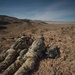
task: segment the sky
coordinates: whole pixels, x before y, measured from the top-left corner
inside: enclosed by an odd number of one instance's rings
[[[75,22],[75,0],[0,0],[0,15],[6,15],[19,18],[22,19],[30,19],[35,20],[50,21],[62,21],[71,22]]]

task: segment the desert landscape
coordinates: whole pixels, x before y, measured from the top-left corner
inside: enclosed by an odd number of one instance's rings
[[[3,15],[0,15],[0,54],[4,53],[2,52],[4,51],[10,48],[10,47],[20,36],[25,35],[31,36],[34,40],[38,38],[40,34],[43,34],[45,39],[45,45],[48,46],[55,46],[55,45],[59,47],[60,49],[60,57],[54,59],[50,58],[44,59],[44,58],[39,59],[35,66],[33,70],[28,72],[28,75],[75,75],[75,47],[74,49],[75,45],[75,23],[73,22],[46,22],[38,20],[21,19],[18,19],[16,18]]]

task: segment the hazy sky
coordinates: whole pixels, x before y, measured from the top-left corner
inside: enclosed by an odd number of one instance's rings
[[[33,19],[34,21],[34,19],[38,20],[53,21],[74,21],[75,23],[75,0],[0,0],[0,15],[6,15],[15,17],[23,19]]]

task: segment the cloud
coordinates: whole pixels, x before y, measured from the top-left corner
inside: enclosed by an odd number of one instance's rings
[[[68,20],[67,18],[66,19],[62,18],[64,17],[72,18],[72,19],[70,20],[75,19],[70,16],[73,15],[75,16],[75,10],[71,9],[68,5],[70,4],[67,4],[67,0],[65,0],[63,1],[57,2],[53,4],[49,5],[44,8],[44,10],[40,10],[39,12],[38,10],[32,11],[33,14],[35,14],[28,18],[39,20],[44,20],[48,21],[52,20],[50,21],[56,20],[54,21],[59,20],[61,20],[59,19],[63,20],[63,21],[67,19]],[[31,14],[31,12],[29,13]],[[64,7],[66,8],[63,8]]]
[[[60,20],[65,21],[69,21],[67,20],[75,21],[75,7],[73,7],[70,1],[71,0],[56,0],[50,3],[46,3],[48,4],[44,6],[43,7],[41,3],[41,5],[39,4],[40,5],[37,4],[36,6],[34,5],[31,7],[28,6],[28,8],[26,7],[22,7],[24,6],[20,7],[20,6],[9,8],[11,7],[7,8],[2,8],[0,7],[1,10],[4,10],[1,12],[0,13],[5,13],[12,16],[19,18],[21,18],[25,19],[25,18],[29,19],[38,20],[53,21],[62,21]],[[9,11],[10,10],[12,11]]]

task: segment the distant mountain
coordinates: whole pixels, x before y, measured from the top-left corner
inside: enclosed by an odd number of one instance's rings
[[[0,15],[0,25],[4,25],[14,23],[21,22],[21,20],[16,18],[4,15]]]
[[[4,25],[16,23],[25,23],[25,22],[29,24],[33,23],[36,24],[45,24],[47,23],[39,20],[35,20],[25,19],[19,19],[17,18],[4,15],[0,15],[0,25]]]

